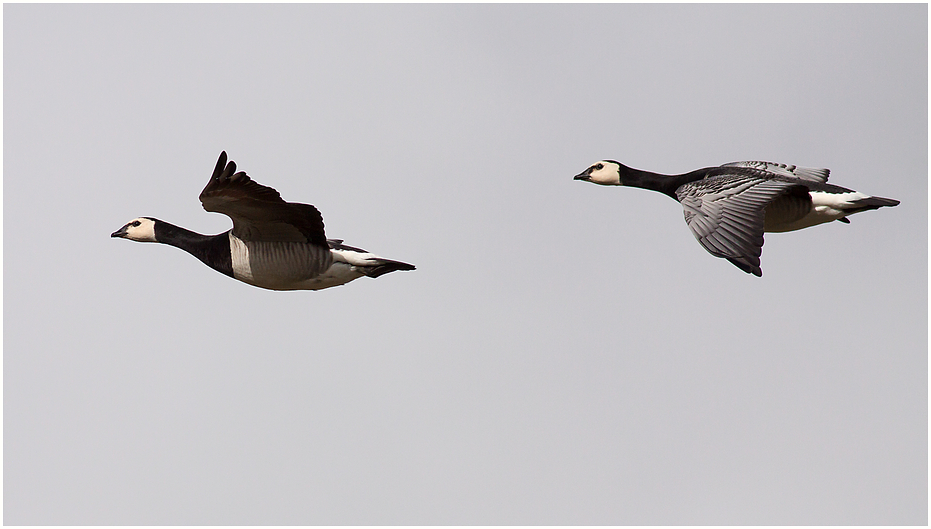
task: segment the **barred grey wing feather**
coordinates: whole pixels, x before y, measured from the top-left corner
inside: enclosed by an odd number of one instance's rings
[[[766,172],[770,174],[787,178],[795,178],[820,183],[826,183],[829,177],[830,170],[825,168],[815,168],[801,167],[789,164],[760,161],[743,161],[741,162],[732,162],[724,164],[720,167],[739,167],[755,169]]]
[[[761,277],[760,258],[762,252],[765,209],[770,202],[787,193],[803,191],[807,194],[807,188],[802,184],[789,181],[750,177],[743,175],[720,175],[685,184],[677,189],[676,195],[683,207],[685,220],[699,243],[712,255],[726,258],[744,271]]]

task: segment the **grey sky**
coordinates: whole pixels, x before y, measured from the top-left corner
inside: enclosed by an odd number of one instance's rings
[[[927,524],[928,6],[924,5],[6,5],[4,11],[4,523],[14,524]],[[109,239],[108,234],[136,216],[149,215],[207,234],[229,229],[228,217],[204,212],[196,198],[222,149],[256,180],[323,212],[327,235],[419,268],[318,292],[267,292],[229,279],[174,248]],[[571,177],[602,157],[665,174],[755,158],[831,169],[831,183],[902,201],[902,205],[794,233],[766,235],[760,279],[706,253],[692,237],[677,203],[657,193],[574,182]]]

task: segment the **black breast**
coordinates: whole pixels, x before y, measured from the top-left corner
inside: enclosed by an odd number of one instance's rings
[[[232,260],[229,236],[229,231],[213,236],[204,235],[161,221],[156,221],[155,230],[155,238],[159,242],[177,247],[193,255],[210,267],[233,278]]]
[[[233,271],[230,244],[228,232],[226,232],[215,236],[207,237],[205,242],[199,246],[197,250],[190,252],[207,265],[216,270],[233,278]]]

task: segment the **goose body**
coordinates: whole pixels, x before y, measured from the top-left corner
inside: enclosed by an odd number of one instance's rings
[[[343,240],[326,238],[322,216],[313,205],[285,202],[275,189],[254,182],[245,172],[237,172],[235,162],[228,161],[224,150],[220,156],[213,174],[199,197],[205,210],[227,214],[233,221],[233,229],[217,235],[203,235],[151,217],[138,217],[110,235],[140,242],[157,242],[181,248],[219,272],[251,285],[272,290],[318,290],[344,284],[363,276],[376,277],[397,270],[415,270],[413,265],[380,257],[364,250],[342,244]]]
[[[832,221],[849,222],[846,216],[863,211],[898,205],[898,200],[876,197],[827,183],[830,171],[822,168],[811,168],[761,161],[733,162],[717,167],[705,168],[678,175],[664,175],[630,168],[612,160],[604,160],[594,164],[573,178],[602,185],[632,186],[661,192],[680,202],[684,211],[685,221],[700,244],[712,255],[725,258],[745,272],[761,277],[760,259],[764,232],[788,232]]]

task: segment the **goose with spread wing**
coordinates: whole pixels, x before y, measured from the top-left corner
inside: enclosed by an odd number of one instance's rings
[[[342,240],[326,238],[322,216],[313,205],[285,202],[276,190],[253,181],[244,171],[237,172],[235,162],[228,161],[226,151],[220,154],[215,170],[199,198],[206,211],[222,213],[233,219],[233,229],[217,235],[203,235],[151,217],[139,217],[126,224],[110,236],[142,242],[155,242],[175,246],[191,254],[213,269],[243,282],[262,288],[274,290],[318,290],[344,284],[363,276],[375,278],[396,270],[415,270],[414,265],[383,258],[364,250],[343,244]]]
[[[876,197],[827,183],[830,170],[821,168],[808,168],[785,164],[757,161],[733,162],[717,167],[704,168],[678,175],[665,175],[634,169],[612,160],[603,160],[592,165],[573,178],[602,185],[632,186],[661,192],[680,202],[684,210],[685,221],[700,244],[713,256],[725,258],[742,270],[756,276],[762,276],[760,264],[764,232],[781,232],[792,231],[831,221],[850,222],[846,217],[858,212],[899,205],[899,200]]]

